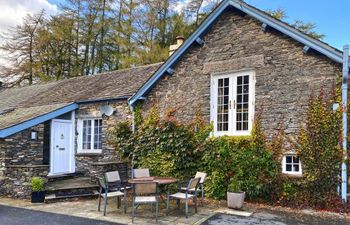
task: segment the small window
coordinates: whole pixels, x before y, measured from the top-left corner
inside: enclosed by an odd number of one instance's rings
[[[286,174],[290,174],[301,175],[302,173],[301,162],[299,158],[295,155],[286,155],[283,157],[282,164],[282,172]]]
[[[79,139],[78,142],[78,152],[81,153],[100,153],[102,150],[102,119],[80,119],[78,122]]]

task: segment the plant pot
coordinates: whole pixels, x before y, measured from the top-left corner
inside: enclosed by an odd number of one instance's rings
[[[243,206],[244,201],[245,197],[245,192],[227,192],[227,202],[228,208],[237,209],[241,209]]]
[[[34,203],[43,203],[45,199],[45,192],[43,191],[39,191],[37,192],[32,192],[31,198],[31,202]]]

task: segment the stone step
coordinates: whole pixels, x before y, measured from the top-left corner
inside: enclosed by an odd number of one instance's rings
[[[90,177],[77,177],[73,178],[69,178],[62,180],[52,181],[51,183],[50,180],[46,186],[46,191],[49,192],[53,192],[76,189],[94,189],[98,188],[98,185],[94,183],[92,183]]]
[[[48,201],[63,199],[81,197],[87,197],[99,195],[97,191],[99,186],[96,184],[92,183],[90,177],[65,177],[67,178],[53,181],[47,183],[45,191],[46,195],[45,199],[48,203]]]
[[[77,172],[68,174],[54,175],[49,175],[47,176],[48,180],[48,182],[53,182],[57,181],[64,180],[72,178],[82,177],[85,176],[81,173]]]
[[[80,197],[78,198],[85,197],[89,197],[98,196],[99,192],[95,190],[88,193],[71,193],[66,195],[60,194],[61,195],[53,194],[49,194],[45,195],[45,201],[48,202],[54,201],[57,200],[67,199],[71,198],[75,198]]]

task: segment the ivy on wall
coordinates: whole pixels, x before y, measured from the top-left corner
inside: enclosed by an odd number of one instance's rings
[[[208,179],[205,186],[207,195],[216,199],[226,199],[226,191],[245,191],[249,200],[263,200],[270,203],[297,207],[310,207],[337,210],[346,210],[346,206],[342,202],[337,192],[342,154],[340,146],[341,134],[341,111],[332,112],[333,97],[325,98],[322,92],[319,96],[310,98],[304,124],[300,126],[297,140],[293,141],[286,136],[281,127],[277,127],[278,132],[271,140],[267,140],[261,126],[259,116],[255,119],[254,128],[250,136],[236,137],[211,137],[212,125],[206,124],[198,112],[194,120],[185,124],[178,122],[174,115],[175,110],[170,110],[161,118],[157,107],[152,108],[146,118],[142,117],[141,110],[136,110],[135,116],[137,129],[135,133],[131,132],[130,123],[124,122],[116,124],[112,137],[112,141],[121,158],[134,161],[136,167],[148,167],[153,175],[168,176],[184,179],[193,176],[197,170],[208,173]],[[303,177],[292,177],[281,173],[281,157],[285,149],[285,141],[296,151],[302,162]]]

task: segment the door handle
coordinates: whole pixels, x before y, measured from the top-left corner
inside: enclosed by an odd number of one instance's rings
[[[234,110],[236,107],[236,102],[237,101],[233,100],[233,104],[232,105],[232,100],[230,100],[229,103],[229,108],[232,109],[233,108]],[[232,107],[232,106],[233,106],[234,107]]]

